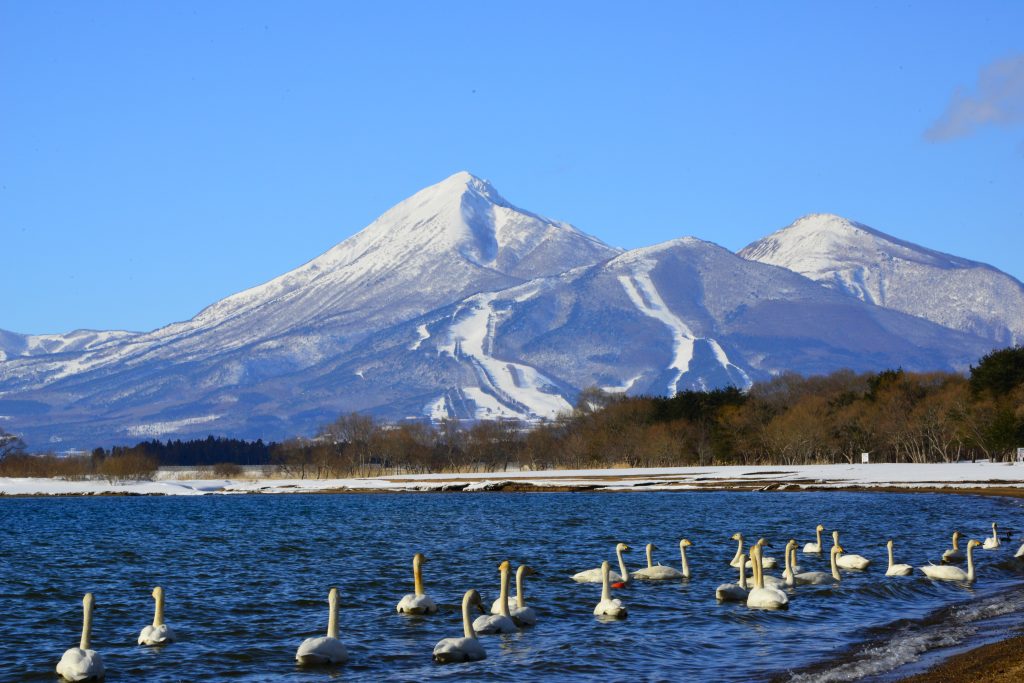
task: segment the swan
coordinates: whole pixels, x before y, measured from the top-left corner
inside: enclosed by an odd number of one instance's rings
[[[428,560],[420,553],[415,553],[413,559],[414,593],[405,595],[396,606],[398,613],[419,615],[436,613],[438,610],[437,606],[431,598],[424,593],[421,566]]]
[[[146,626],[141,632],[138,639],[138,644],[147,646],[164,644],[175,641],[175,636],[172,630],[165,624],[163,616],[164,610],[164,596],[163,589],[158,586],[153,589],[152,596],[155,600],[155,613],[152,625]]]
[[[508,595],[510,575],[510,562],[506,560],[499,565],[500,579],[500,614],[484,614],[476,618],[473,624],[473,630],[479,634],[512,633],[516,631],[516,625],[511,616],[508,601]]]
[[[762,547],[756,543],[750,550],[750,558],[753,566],[754,580],[754,586],[748,594],[746,603],[749,608],[760,609],[780,609],[788,607],[788,598],[784,592],[777,588],[765,587],[761,559]]]
[[[959,548],[959,540],[961,536],[960,532],[955,530],[952,536],[952,547],[943,552],[942,557],[942,562],[955,563],[963,561],[964,557],[963,553]]]
[[[1021,545],[1021,546],[1015,554],[1014,556],[1015,558],[1019,558],[1024,557],[1024,544]]]
[[[841,581],[837,560],[838,556],[845,550],[840,546],[834,544],[830,552],[830,563],[831,573],[819,571],[798,573],[794,574],[793,579],[793,583],[788,585],[822,585]],[[795,557],[795,547],[792,556]]]
[[[818,524],[815,529],[817,539],[816,543],[806,543],[803,549],[803,553],[808,554],[820,554],[823,549],[821,534],[825,529],[824,525]]]
[[[651,580],[667,580],[683,578],[690,578],[690,572],[685,549],[693,545],[688,539],[682,539],[679,544],[681,556],[682,571],[680,572],[672,567],[661,565],[653,565],[652,558],[652,551],[658,547],[651,544],[647,544],[647,554],[648,566],[645,568],[632,573],[632,578],[636,579]]]
[[[894,564],[893,553],[894,544],[892,539],[887,541],[888,557],[888,567],[886,572],[886,576],[904,576],[911,575],[913,570],[913,566],[906,564]]]
[[[302,665],[335,664],[344,663],[349,658],[345,645],[338,640],[337,614],[338,606],[338,588],[331,588],[329,592],[329,619],[327,633],[325,637],[306,638],[298,648],[295,658],[298,663]]]
[[[749,590],[748,591],[745,575],[746,563],[741,563],[738,565],[739,575],[739,580],[737,584],[726,583],[718,586],[716,590],[716,598],[719,602],[728,601],[733,601],[746,602]]]
[[[871,561],[863,556],[854,554],[847,555],[845,553],[836,558],[838,567],[850,570],[863,570],[867,568]],[[839,545],[839,534],[838,530],[834,530],[832,535],[835,547]]]
[[[83,599],[83,628],[79,647],[66,650],[56,667],[56,673],[70,681],[77,681],[100,680],[104,678],[104,667],[101,655],[96,651],[89,648],[92,616],[94,605],[94,598],[92,593],[86,593]]]
[[[476,606],[481,612],[485,611],[479,593],[475,590],[469,590],[464,595],[462,603],[462,614],[464,633],[464,638],[445,638],[438,642],[433,650],[433,660],[442,664],[455,662],[478,661],[486,658],[486,652],[477,637],[470,619],[470,606]]]
[[[802,567],[796,564],[797,560],[797,541],[791,538],[786,547],[786,561],[785,568],[783,572],[783,578],[787,586],[795,585],[791,577],[802,572]]]
[[[601,599],[594,609],[594,615],[599,616],[607,616],[617,618],[623,618],[627,616],[627,609],[620,599],[611,599],[610,584],[611,582],[609,562],[604,561],[601,568],[602,576],[602,594]]]
[[[960,581],[973,582],[975,579],[975,569],[973,561],[973,548],[982,544],[976,540],[970,539],[967,544],[967,557],[968,571],[964,572],[961,568],[947,565],[936,565],[932,564],[918,568],[929,578],[937,580],[952,581]]]
[[[509,607],[510,615],[517,626],[531,626],[536,624],[536,612],[525,604],[523,581],[524,576],[537,574],[533,569],[522,564],[516,571],[516,588],[517,594],[513,605]],[[500,596],[493,601],[489,614],[496,615],[501,614],[502,599]]]
[[[764,570],[767,566],[763,560],[772,558],[763,558],[762,554],[764,547],[770,547],[770,543],[764,538],[760,538],[756,544],[751,548],[758,547],[758,561],[761,565],[761,570],[762,584],[768,588],[776,588],[780,589],[786,586],[786,580],[784,579],[764,574]],[[752,567],[752,562],[749,561],[745,564]],[[772,559],[773,567],[775,561]]]
[[[752,569],[752,562],[743,554],[743,542],[744,538],[742,534],[738,532],[730,538],[738,541],[738,546],[737,551],[729,565],[735,567],[741,562],[745,562],[746,568]],[[770,569],[776,567],[776,560],[773,558],[762,558],[762,567]]]
[[[623,558],[622,553],[630,550],[629,546],[623,543],[616,544],[616,553],[621,573],[611,572],[610,579],[613,582],[624,582],[628,583],[630,575],[627,569]],[[603,581],[601,568],[592,569],[580,572],[572,576],[573,581],[583,583],[599,583]]]
[[[997,525],[994,521],[992,524],[992,537],[986,538],[982,546],[983,549],[988,550],[995,549],[1000,547],[1000,543],[997,532]]]

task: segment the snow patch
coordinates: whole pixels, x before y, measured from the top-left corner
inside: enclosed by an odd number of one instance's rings
[[[135,425],[131,425],[126,428],[126,432],[128,436],[137,437],[153,437],[174,432],[184,427],[212,422],[220,418],[219,414],[209,415],[186,418],[178,420],[157,422]]]

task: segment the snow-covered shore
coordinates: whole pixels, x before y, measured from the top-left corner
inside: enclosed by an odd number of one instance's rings
[[[580,470],[404,475],[386,477],[335,479],[252,479],[224,480],[194,479],[115,483],[104,481],[68,481],[56,479],[0,478],[0,495],[184,495],[368,491],[393,492],[425,491],[554,490],[601,490],[605,491],[730,489],[744,490],[857,489],[865,488],[949,490],[1024,489],[1024,465],[979,462],[944,464],[856,464],[801,466],[739,466]]]

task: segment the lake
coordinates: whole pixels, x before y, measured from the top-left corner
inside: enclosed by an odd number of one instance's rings
[[[82,594],[91,590],[96,598],[92,644],[104,657],[108,680],[318,681],[337,676],[350,680],[560,680],[570,677],[621,680],[885,680],[897,665],[939,648],[960,646],[1024,621],[1024,562],[1014,560],[1024,506],[1020,500],[943,494],[666,492],[616,493],[533,493],[17,498],[0,499],[0,676],[5,680],[53,680],[56,661],[80,638]],[[796,587],[786,612],[764,612],[714,600],[715,586],[738,578],[728,563],[735,551],[734,532],[772,541],[765,554],[782,559],[785,540],[811,541],[818,522],[840,530],[844,549],[873,559],[867,572],[845,572],[839,585]],[[467,588],[479,589],[487,605],[498,595],[498,562],[527,563],[540,573],[527,581],[527,601],[539,611],[538,626],[505,636],[480,636],[489,656],[483,662],[443,666],[432,663],[431,650],[440,638],[461,635],[460,598]],[[630,608],[627,620],[607,624],[592,616],[601,585],[573,583],[571,574],[614,560],[614,544],[622,540],[634,548],[626,557],[631,570],[644,566],[644,543],[658,544],[655,560],[679,567],[678,540],[689,537],[692,580],[641,583],[613,592]],[[979,579],[973,586],[932,582],[922,576],[885,578],[886,539],[896,540],[896,561],[917,565],[939,560],[954,528],[981,541],[993,521],[1014,529],[1014,541],[995,551],[975,550]],[[341,590],[340,639],[349,647],[350,663],[327,669],[298,669],[293,656],[302,639],[326,632],[329,587]],[[442,606],[439,615],[418,618],[395,614],[395,603],[412,589],[411,557],[417,550],[430,558],[424,569],[426,592]],[[165,587],[167,620],[180,641],[159,649],[136,646],[138,631],[152,620],[154,585]],[[828,570],[828,553],[798,556],[804,571]]]

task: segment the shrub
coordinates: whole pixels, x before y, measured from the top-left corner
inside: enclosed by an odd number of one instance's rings
[[[125,480],[136,481],[152,479],[157,471],[158,465],[156,458],[142,454],[129,452],[106,457],[98,468],[98,473],[112,483]]]
[[[240,478],[244,473],[244,468],[238,464],[228,462],[216,463],[212,468],[213,474],[217,477],[227,479]]]

